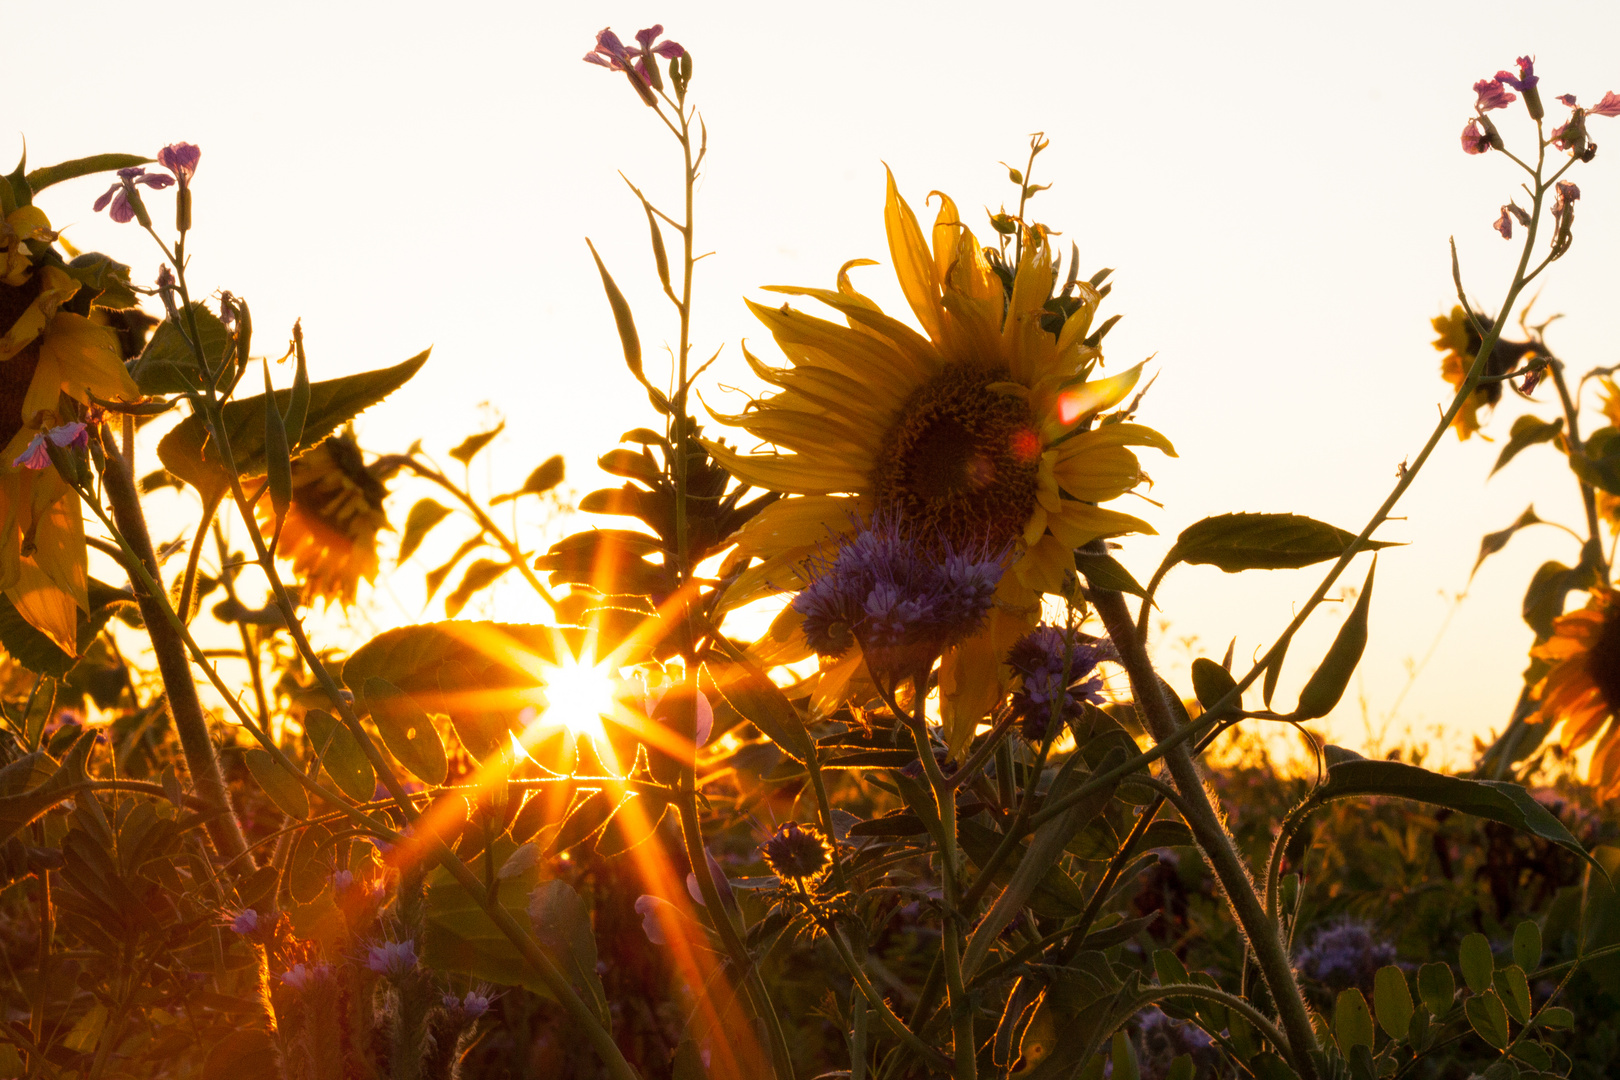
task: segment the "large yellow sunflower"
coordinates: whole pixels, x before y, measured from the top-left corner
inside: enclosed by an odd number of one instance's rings
[[[383,507],[388,493],[382,479],[368,470],[351,430],[332,435],[292,461],[292,500],[282,530],[278,556],[290,560],[305,603],[320,599],[347,607],[355,601],[359,580],[373,581],[378,571],[377,534],[389,524]],[[262,531],[268,536],[274,529],[273,513],[266,499],[258,506]]]
[[[1483,342],[1475,324],[1489,330],[1492,320],[1476,312],[1471,318],[1461,305],[1454,305],[1450,313],[1432,318],[1431,324],[1437,335],[1431,346],[1444,354],[1441,367],[1442,378],[1456,390],[1464,383]],[[1465,440],[1480,429],[1479,410],[1493,407],[1500,401],[1502,390],[1500,381],[1478,385],[1452,422],[1460,440]],[[1513,370],[1518,363],[1540,351],[1535,342],[1515,342],[1499,339],[1485,367],[1485,375],[1501,375]]]
[[[1571,752],[1599,737],[1599,743],[1589,768],[1589,781],[1602,799],[1620,793],[1620,704],[1620,594],[1601,586],[1592,590],[1587,607],[1558,617],[1554,623],[1554,636],[1531,650],[1531,655],[1554,665],[1532,692],[1541,705],[1530,722],[1563,723],[1561,742]]]
[[[44,213],[27,205],[8,215],[0,232],[0,588],[25,619],[70,654],[76,653],[77,610],[87,608],[87,563],[81,511],[76,497],[54,468],[32,469],[15,464],[38,434],[76,418],[64,414],[64,397],[88,405],[91,394],[105,401],[139,399],[140,392],[125,370],[115,332],[63,307],[73,301],[81,287],[51,255],[49,246],[56,238]]]
[[[1028,232],[1009,292],[950,199],[941,194],[930,246],[890,174],[885,211],[886,232],[899,283],[925,335],[887,315],[850,285],[850,262],[839,272],[836,290],[776,287],[772,291],[812,297],[844,315],[844,325],[783,307],[750,304],[792,363],[773,367],[747,354],[755,373],[779,390],[739,414],[715,419],[745,429],[777,449],[748,455],[707,440],[709,453],[743,482],[792,495],[766,508],[741,531],[730,566],[752,557],[763,561],[740,576],[727,595],[728,606],[806,584],[804,561],[882,509],[909,531],[940,535],[951,546],[1008,550],[1010,567],[985,630],[947,652],[939,675],[952,745],[959,748],[1005,686],[1001,664],[1007,648],[1039,619],[1039,593],[1059,590],[1075,549],[1097,538],[1155,530],[1134,516],[1096,505],[1126,494],[1144,479],[1132,445],[1153,446],[1174,455],[1170,442],[1151,428],[1129,423],[1094,424],[1100,413],[1125,398],[1139,378],[1140,366],[1111,378],[1088,381],[1102,354],[1085,340],[1100,298],[1090,284],[1076,282],[1079,306],[1055,334],[1041,325],[1055,286],[1053,255],[1039,231]],[[847,679],[861,660],[857,653],[823,675],[824,683]]]

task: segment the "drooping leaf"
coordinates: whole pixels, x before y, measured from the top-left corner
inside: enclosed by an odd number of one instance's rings
[[[456,589],[446,597],[445,608],[447,616],[454,618],[477,592],[491,585],[513,567],[513,563],[480,558],[469,565]]]
[[[1536,633],[1538,642],[1552,637],[1554,620],[1563,613],[1564,605],[1569,592],[1586,588],[1595,583],[1595,573],[1585,561],[1573,568],[1550,559],[1537,569],[1526,591],[1522,606],[1522,618]]]
[[[385,680],[373,677],[364,682],[365,703],[388,749],[402,765],[421,781],[433,785],[441,784],[446,780],[448,765],[442,742],[432,718],[411,696]]]
[[[1475,994],[1482,993],[1491,986],[1494,972],[1494,959],[1488,939],[1484,934],[1475,932],[1465,936],[1460,944],[1459,963],[1466,985]]]
[[[245,763],[257,783],[278,809],[292,818],[303,819],[309,816],[310,806],[307,794],[301,784],[284,770],[270,753],[264,749],[257,748],[246,751]]]
[[[287,428],[280,406],[271,395],[273,390],[267,360],[263,364],[267,406],[263,409],[265,458],[269,492],[278,530],[291,504],[292,490],[291,460]]]
[[[1327,782],[1315,794],[1323,801],[1366,796],[1392,797],[1427,803],[1505,824],[1556,844],[1598,866],[1567,828],[1522,786],[1512,782],[1472,780],[1437,773],[1397,761],[1366,759],[1342,748],[1334,747],[1341,760],[1329,765]]]
[[[1526,509],[1513,524],[1502,530],[1485,535],[1482,539],[1479,554],[1470,573],[1470,581],[1484,561],[1490,556],[1502,550],[1517,531],[1534,524],[1545,523],[1535,514],[1533,505]]]
[[[342,721],[324,710],[311,709],[306,712],[303,723],[309,739],[327,774],[342,792],[358,802],[369,801],[375,792],[377,780],[374,769],[355,736]]]
[[[451,514],[451,510],[430,497],[424,497],[416,502],[408,513],[402,534],[396,564],[401,564],[413,555],[431,530]]]
[[[1374,987],[1374,1003],[1378,1023],[1392,1039],[1400,1040],[1406,1037],[1415,1011],[1413,999],[1404,973],[1399,967],[1389,965],[1379,969],[1375,974]]]
[[[1365,649],[1368,637],[1368,620],[1376,563],[1376,557],[1354,607],[1337,634],[1324,659],[1302,690],[1294,716],[1302,721],[1325,717],[1338,704]]]
[[[611,308],[620,338],[626,364],[633,375],[645,388],[654,407],[662,413],[669,414],[669,404],[667,397],[648,382],[643,372],[641,346],[631,310],[628,303],[591,242],[587,240]]]
[[[1279,640],[1264,671],[1262,691],[1263,704],[1269,709],[1285,658],[1293,636],[1291,631]]]
[[[504,430],[505,421],[501,421],[496,428],[485,432],[470,435],[454,448],[449,451],[450,455],[465,466],[486,446]]]
[[[559,454],[546,459],[543,463],[530,473],[521,488],[514,492],[498,495],[490,499],[491,507],[529,494],[543,495],[559,485],[565,477],[565,464],[563,456]]]
[[[1074,552],[1075,569],[1085,577],[1089,586],[1094,589],[1116,591],[1140,597],[1146,597],[1145,590],[1122,564],[1106,553],[1078,550]]]
[[[183,311],[181,327],[177,327],[173,320],[166,319],[156,328],[142,353],[132,367],[132,375],[143,393],[150,395],[173,394],[200,387],[208,381],[198,366],[195,352],[186,339],[190,332],[190,319],[195,319],[199,344],[210,369],[215,371],[223,359],[230,332],[219,318],[202,301],[193,301],[189,309],[190,318]]]
[[[427,360],[430,349],[396,366],[311,384],[309,408],[299,445],[289,449],[294,453],[310,448],[367,408],[378,403],[411,378]],[[181,422],[160,441],[157,454],[169,472],[191,484],[206,499],[228,491],[231,483],[218,448],[212,445],[204,418],[194,414]],[[266,471],[265,425],[266,399],[262,395],[229,402],[222,407],[224,435],[229,441],[239,476],[245,477],[264,476]],[[289,388],[275,393],[275,406],[284,415],[290,406],[292,393]]]
[[[107,153],[73,159],[30,171],[26,174],[26,181],[31,192],[36,194],[46,188],[65,181],[102,172],[135,167],[152,163],[154,159],[138,155],[128,154]]]
[[[801,762],[807,761],[812,748],[811,739],[801,716],[781,690],[767,679],[741,668],[716,672],[705,669],[700,688],[710,699],[715,711],[715,726],[722,730],[729,726],[723,711],[728,710],[751,723],[782,750]]]
[[[1549,421],[1544,421],[1537,417],[1526,414],[1517,418],[1512,425],[1508,442],[1501,452],[1489,475],[1494,475],[1522,451],[1530,446],[1551,441],[1562,431],[1564,421],[1562,417]]]
[[[482,534],[471,537],[458,546],[447,561],[424,575],[424,582],[426,589],[424,604],[430,603],[441,587],[448,576],[467,554],[486,545]]]
[[[1202,519],[1182,532],[1165,559],[1166,566],[1181,562],[1199,565],[1212,565],[1228,573],[1254,569],[1298,568],[1341,556],[1356,541],[1356,535],[1299,514],[1231,513]],[[1368,540],[1356,550],[1375,550],[1392,545],[1388,542]]]

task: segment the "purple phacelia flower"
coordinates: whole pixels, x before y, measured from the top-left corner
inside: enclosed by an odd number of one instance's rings
[[[488,1011],[492,998],[486,991],[471,990],[461,999],[461,1010],[470,1018],[476,1019]]]
[[[1099,704],[1102,700],[1102,679],[1096,668],[1101,661],[1116,658],[1110,642],[1075,632],[1069,640],[1063,628],[1043,624],[1018,640],[1009,651],[1006,662],[1020,677],[1020,685],[1012,695],[1011,704],[1015,714],[1021,718],[1023,735],[1032,742],[1045,739],[1055,710],[1059,722],[1072,725],[1083,715],[1085,703]]]
[[[1517,100],[1516,95],[1507,91],[1500,79],[1487,79],[1476,82],[1474,86],[1477,95],[1476,108],[1482,112],[1503,108]]]
[[[255,909],[249,908],[241,911],[233,918],[230,924],[232,931],[241,936],[251,935],[258,930],[260,919],[259,914]]]
[[[173,184],[174,178],[160,174],[150,174],[142,167],[132,167],[118,170],[119,180],[110,186],[93,204],[93,212],[99,212],[111,205],[109,216],[117,223],[127,223],[135,219],[137,210],[129,198],[135,185],[142,185],[161,190]]]
[[[401,942],[385,941],[369,948],[366,963],[370,970],[380,975],[392,977],[402,975],[415,968],[417,961],[413,940],[406,940]]]
[[[1482,130],[1477,119],[1471,119],[1464,128],[1461,137],[1461,144],[1465,153],[1472,155],[1482,154],[1491,149],[1491,141],[1489,135]]]
[[[1370,984],[1377,970],[1394,962],[1397,954],[1393,944],[1376,937],[1372,923],[1358,918],[1344,918],[1325,927],[1316,934],[1310,945],[1296,954],[1295,963],[1303,974],[1336,990]]]
[[[334,892],[340,893],[352,888],[355,883],[355,875],[347,869],[340,869],[333,873],[330,880],[333,886]]]
[[[296,991],[302,991],[330,976],[331,972],[330,965],[323,963],[308,965],[300,963],[290,968],[281,976],[283,984]]]

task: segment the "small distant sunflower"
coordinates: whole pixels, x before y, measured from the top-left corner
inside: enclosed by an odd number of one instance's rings
[[[22,617],[70,654],[76,654],[77,612],[87,608],[87,562],[81,510],[76,497],[54,468],[27,467],[38,456],[25,454],[38,435],[77,420],[72,402],[87,406],[91,395],[107,400],[135,401],[142,395],[124,367],[117,333],[92,321],[78,281],[70,275],[50,245],[57,239],[45,214],[35,206],[17,208],[0,225],[0,586]]]
[[[1554,665],[1532,692],[1541,705],[1530,722],[1563,723],[1561,741],[1566,750],[1573,751],[1597,738],[1599,743],[1589,768],[1589,781],[1602,799],[1620,793],[1620,703],[1620,595],[1605,586],[1592,589],[1587,607],[1556,618],[1553,637],[1532,649],[1531,656]]]
[[[847,325],[816,318],[791,308],[750,304],[792,364],[777,368],[746,355],[756,375],[780,390],[719,421],[744,429],[784,451],[745,455],[711,440],[704,445],[740,481],[793,496],[767,507],[742,530],[733,560],[762,559],[733,585],[728,604],[807,584],[806,560],[881,511],[913,537],[939,536],[941,549],[1007,551],[1009,565],[985,629],[947,651],[939,677],[955,744],[1006,687],[1001,662],[1009,646],[1037,623],[1040,593],[1058,591],[1075,549],[1099,537],[1155,532],[1144,520],[1097,505],[1129,492],[1146,479],[1130,446],[1151,446],[1175,454],[1166,437],[1141,424],[1092,422],[1134,388],[1141,366],[1115,377],[1086,381],[1101,360],[1101,349],[1085,340],[1101,295],[1083,280],[1075,283],[1079,305],[1055,333],[1043,325],[1056,281],[1052,254],[1041,231],[1030,230],[1009,291],[950,199],[941,194],[930,247],[890,174],[885,211],[886,232],[899,283],[926,336],[886,314],[850,284],[848,270],[871,260],[845,263],[832,290],[775,286],[772,291],[811,297],[841,313]]]
[[[1472,319],[1461,305],[1455,305],[1448,314],[1435,317],[1430,323],[1438,336],[1431,345],[1443,354],[1441,372],[1443,379],[1455,389],[1462,387],[1484,340],[1474,327],[1475,321],[1488,332],[1492,321],[1482,314],[1475,312]],[[1461,440],[1466,440],[1481,428],[1478,416],[1479,409],[1495,406],[1501,399],[1502,383],[1496,382],[1478,386],[1454,419],[1453,426]],[[1487,362],[1484,375],[1501,375],[1513,370],[1522,360],[1538,352],[1540,347],[1535,342],[1511,342],[1500,338]]]
[[[383,507],[388,494],[382,479],[368,470],[352,433],[347,431],[331,436],[292,462],[293,497],[282,531],[278,556],[291,561],[306,604],[318,598],[350,606],[356,597],[359,580],[374,581],[378,569],[377,534],[389,525]],[[259,506],[261,527],[267,535],[274,529],[273,515],[267,500]]]

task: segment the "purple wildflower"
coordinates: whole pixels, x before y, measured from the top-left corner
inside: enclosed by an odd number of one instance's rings
[[[1558,95],[1557,100],[1567,107],[1572,108],[1578,107],[1578,103],[1575,95],[1571,94]]]
[[[475,1019],[483,1015],[489,1007],[493,998],[485,991],[471,990],[461,999],[461,1011],[470,1018]]]
[[[657,100],[653,92],[663,86],[655,57],[674,59],[685,55],[685,49],[673,40],[654,44],[663,31],[661,23],[637,32],[635,36],[639,47],[635,50],[628,49],[609,27],[598,32],[596,48],[582,58],[587,62],[625,73],[645,104],[655,107]]]
[[[1620,96],[1609,90],[1598,104],[1587,111],[1589,115],[1609,117],[1620,116]]]
[[[654,945],[668,945],[663,922],[664,917],[674,918],[674,906],[664,899],[644,893],[635,902],[634,909],[642,918],[642,928],[649,941]],[[665,909],[669,909],[668,916],[665,915]]]
[[[1108,641],[1077,633],[1069,641],[1063,628],[1042,624],[1012,645],[1006,661],[1021,678],[1021,684],[1011,697],[1012,710],[1022,719],[1022,732],[1031,742],[1045,739],[1055,708],[1059,722],[1073,725],[1083,715],[1085,703],[1102,702],[1102,680],[1096,669],[1099,662],[1113,658],[1114,650]],[[1068,677],[1064,679],[1065,664]]]
[[[841,539],[836,557],[814,559],[805,566],[814,579],[793,601],[794,610],[803,616],[806,640],[820,655],[838,657],[859,644],[873,676],[891,684],[928,668],[944,649],[976,632],[989,610],[1003,571],[1001,558],[986,551],[955,551],[948,548],[938,557],[903,532],[897,521],[878,518],[853,535]]]
[[[51,467],[51,460],[45,444],[45,432],[38,432],[30,441],[23,452],[12,461],[12,467],[17,468],[24,468],[37,471]]]
[[[352,888],[355,883],[355,875],[347,869],[341,869],[334,872],[330,877],[334,892],[340,893]]]
[[[325,963],[307,965],[300,963],[290,968],[281,976],[282,982],[293,990],[302,991],[331,975],[331,966]]]
[[[1477,95],[1476,108],[1481,112],[1504,108],[1517,100],[1516,95],[1507,91],[1500,79],[1489,79],[1476,82],[1474,86]]]
[[[93,204],[93,212],[99,212],[111,205],[110,218],[117,223],[128,223],[137,217],[136,207],[131,200],[136,185],[143,185],[160,190],[174,184],[174,178],[160,174],[150,174],[142,167],[133,167],[118,170],[119,180],[109,187]]]
[[[705,854],[711,877],[724,904],[734,900],[730,883],[721,865],[706,849]],[[687,874],[686,885],[689,894],[698,905],[707,907],[695,872]]]
[[[1511,239],[1513,219],[1507,206],[1502,206],[1499,218],[1493,223],[1493,227],[1505,239]]]
[[[395,977],[406,973],[415,968],[417,961],[413,940],[407,940],[402,942],[385,941],[369,948],[366,962],[369,969],[380,975]]]
[[[200,148],[193,144],[182,142],[165,146],[157,155],[158,163],[170,171],[179,182],[182,188],[188,188],[200,160]]]
[[[1489,136],[1481,129],[1478,120],[1471,119],[1464,128],[1461,137],[1461,144],[1466,154],[1475,155],[1484,153],[1491,148],[1491,142]]]
[[[241,936],[249,936],[258,930],[260,918],[258,913],[255,909],[249,908],[241,911],[233,918],[230,924],[232,931]]]
[[[1296,955],[1295,963],[1302,973],[1336,990],[1370,984],[1376,971],[1395,961],[1396,951],[1393,944],[1375,937],[1371,922],[1351,917],[1330,924],[1317,933],[1311,944]]]
[[[1499,71],[1496,75],[1496,79],[1522,93],[1532,90],[1536,87],[1540,78],[1534,74],[1534,57],[1522,56],[1515,60],[1520,72],[1517,78],[1511,72]]]
[[[1561,218],[1572,208],[1572,204],[1582,196],[1577,185],[1571,182],[1560,181],[1555,184],[1556,196],[1551,208],[1551,212],[1555,220]]]

